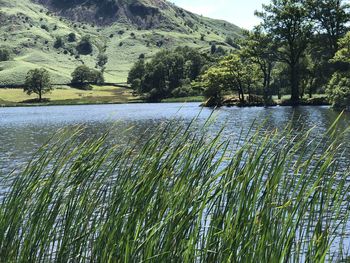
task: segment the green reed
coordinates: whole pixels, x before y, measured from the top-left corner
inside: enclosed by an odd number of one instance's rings
[[[108,134],[81,142],[79,138],[80,130],[71,134],[63,132],[41,148],[22,172],[6,177],[11,186],[2,199],[0,210],[0,262],[265,262],[320,262],[346,259],[345,235],[349,214],[347,174],[340,169],[337,157],[341,154],[339,136],[335,137],[334,126],[320,140],[312,141],[310,132],[294,135],[291,130],[265,132],[261,130],[246,136],[241,135],[242,145],[222,139],[221,132],[210,136],[206,131],[208,123],[193,130],[194,124],[184,127],[175,122],[162,126],[146,141],[129,142],[127,146],[107,144]]]

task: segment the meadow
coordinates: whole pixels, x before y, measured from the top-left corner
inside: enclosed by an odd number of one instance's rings
[[[127,103],[139,101],[138,97],[132,95],[132,90],[124,88],[120,88],[112,86],[92,86],[92,90],[83,90],[63,86],[55,89],[44,97],[47,101],[40,103],[34,103],[37,96],[36,94],[28,95],[21,89],[0,89],[0,105],[5,106],[14,106],[37,105],[54,105],[63,104],[67,105],[72,104],[91,104],[114,103]]]

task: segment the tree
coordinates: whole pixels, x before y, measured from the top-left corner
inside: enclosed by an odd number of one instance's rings
[[[310,40],[312,33],[312,24],[309,17],[308,10],[305,8],[306,0],[272,0],[271,4],[263,6],[264,11],[255,13],[264,20],[263,21],[262,25],[267,34],[273,36],[273,39],[279,48],[277,54],[279,60],[285,62],[289,67],[291,89],[291,102],[297,104],[299,101],[300,96],[299,85],[300,78],[299,75],[299,71],[300,59],[302,58]]]
[[[212,45],[211,43],[211,54],[215,54],[216,50],[217,52],[217,48],[214,42]]]
[[[161,101],[163,99],[174,96],[174,94],[184,94],[185,88],[181,90],[179,88],[189,83],[198,77],[205,62],[205,61],[201,55],[197,50],[187,47],[181,47],[174,50],[167,50],[158,52],[151,61],[145,63],[143,59],[139,59],[134,65],[130,71],[128,77],[128,83],[132,85],[133,89],[141,95],[145,96],[149,100],[155,102]]]
[[[30,70],[27,74],[26,78],[25,83],[24,91],[29,95],[33,93],[37,94],[39,97],[39,101],[42,101],[42,98],[43,94],[50,92],[52,90],[52,86],[50,77],[49,72],[45,69],[33,69],[35,70]]]
[[[310,14],[310,18],[316,23],[318,33],[326,36],[326,41],[321,44],[324,46],[326,46],[329,51],[331,58],[335,54],[338,49],[338,40],[346,34],[347,30],[347,24],[350,18],[349,11],[349,4],[345,4],[342,0],[306,0],[308,12]]]
[[[100,84],[104,82],[103,74],[99,71],[92,69],[84,65],[80,65],[82,66],[79,66],[73,71],[72,76],[72,80],[71,82],[76,85],[82,85],[88,83]]]
[[[336,72],[332,77],[328,85],[327,90],[327,94],[334,108],[340,110],[346,109],[350,109],[350,75],[346,73],[342,73]]]
[[[0,49],[0,62],[2,61],[6,61],[10,60],[10,51],[7,49],[4,48]]]
[[[84,36],[78,44],[76,48],[79,54],[83,55],[87,55],[92,53],[93,49],[90,36]]]
[[[70,33],[68,36],[68,41],[71,42],[75,42],[76,41],[76,37],[75,33]]]
[[[276,61],[276,55],[275,51],[277,48],[274,43],[272,36],[263,33],[260,27],[256,27],[253,31],[249,32],[249,31],[245,32],[245,38],[242,43],[242,53],[243,57],[249,59],[254,63],[258,65],[261,72],[263,76],[263,92],[264,100],[267,105],[271,100],[272,94],[271,90],[272,72],[274,65]]]
[[[332,103],[334,108],[339,109],[350,109],[350,32],[340,39],[338,43],[339,49],[332,60],[332,62],[337,64],[337,72],[334,73],[328,84],[327,89],[327,93]]]
[[[64,43],[62,37],[58,36],[55,41],[54,44],[54,48],[58,49],[64,46]]]
[[[256,86],[256,82],[258,74],[256,66],[249,60],[245,60],[238,54],[232,54],[224,58],[220,63],[220,65],[224,75],[222,79],[224,80],[226,86],[230,89],[238,92],[239,99],[241,103],[245,103],[245,93],[251,94],[252,88],[254,86]]]
[[[224,91],[227,88],[225,84],[223,70],[219,67],[211,67],[203,74],[201,78],[203,87],[204,87],[204,95],[209,101],[209,103],[207,103],[207,106],[221,106],[222,104]]]
[[[108,62],[108,57],[107,55],[103,53],[99,53],[98,57],[97,58],[96,66],[98,66],[101,70],[102,74],[105,70],[105,67]]]
[[[219,64],[210,68],[201,76],[202,84],[205,89],[204,93],[207,98],[211,98],[215,105],[218,106],[222,104],[218,102],[222,97],[223,92],[228,91],[233,91],[238,93],[239,100],[243,105],[245,102],[245,94],[249,94],[249,102],[251,102],[251,96],[253,92],[256,93],[256,89],[258,86],[257,81],[260,77],[258,71],[257,66],[248,60],[243,60],[239,54],[231,54],[220,61]]]
[[[135,63],[129,72],[128,76],[127,83],[130,84],[134,87],[137,87],[133,89],[136,91],[140,91],[141,86],[142,84],[142,80],[144,77],[146,71],[145,68],[145,63],[143,59],[140,59]],[[139,85],[132,85],[133,84],[136,79]]]

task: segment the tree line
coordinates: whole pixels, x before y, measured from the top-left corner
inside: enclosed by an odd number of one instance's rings
[[[211,99],[214,105],[221,105],[226,93],[236,93],[241,104],[255,103],[257,97],[266,105],[273,104],[272,96],[277,95],[280,99],[282,95],[290,95],[289,104],[298,105],[307,96],[311,99],[315,93],[326,94],[335,107],[341,108],[348,107],[350,99],[349,60],[350,37],[348,29],[350,19],[349,6],[344,0],[272,0],[269,4],[263,5],[263,10],[255,14],[261,19],[261,23],[252,30],[243,32],[243,37],[238,42],[235,50],[223,55],[220,59],[213,58],[211,54],[204,54],[189,48],[178,48],[173,51],[162,51],[153,59],[147,63],[143,60],[138,61],[130,72],[128,81],[136,91],[152,101],[158,101],[167,97],[176,95],[179,90],[190,92],[189,86],[202,88],[202,94]],[[215,52],[216,47],[212,44],[211,53]]]

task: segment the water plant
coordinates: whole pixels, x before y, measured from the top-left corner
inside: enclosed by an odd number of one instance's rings
[[[131,141],[125,146],[107,143],[108,134],[81,141],[80,130],[63,132],[59,137],[55,137],[38,151],[24,170],[6,177],[5,182],[10,186],[1,198],[0,213],[0,262],[266,262],[321,262],[345,259],[347,255],[346,226],[349,212],[347,171],[338,164],[342,149],[334,126],[323,136],[316,140],[310,140],[310,133],[296,135],[288,128],[282,131],[258,131],[239,135],[240,144],[223,139],[220,132],[211,136],[205,132],[209,122],[202,126],[192,124],[185,126],[176,122],[163,125],[146,141]]]

